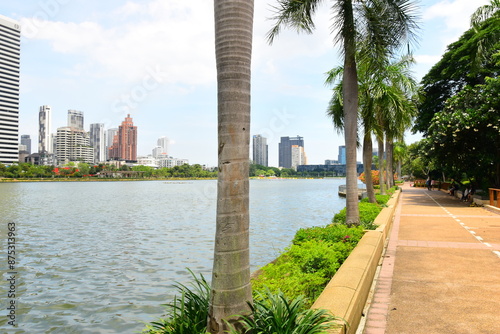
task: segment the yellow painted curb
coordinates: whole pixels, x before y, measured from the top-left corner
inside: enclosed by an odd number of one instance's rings
[[[345,334],[355,333],[359,324],[383,250],[392,222],[395,210],[401,191],[398,189],[387,203],[388,206],[382,210],[375,220],[375,224],[379,226],[376,230],[366,232],[349,256],[339,269],[312,306],[312,308],[329,310],[334,315],[342,319],[338,327],[328,333]]]

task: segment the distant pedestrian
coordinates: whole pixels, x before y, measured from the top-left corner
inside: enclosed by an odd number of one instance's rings
[[[430,177],[431,176],[429,176],[426,181],[426,185],[428,190],[431,191],[432,189],[431,183],[432,181]]]

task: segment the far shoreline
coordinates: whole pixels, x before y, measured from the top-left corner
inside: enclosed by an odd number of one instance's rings
[[[217,180],[217,178],[198,178],[194,177],[178,178],[86,178],[34,178],[32,179],[28,178],[24,179],[12,178],[1,178],[0,183],[11,183],[34,182],[106,182],[129,181],[187,181],[210,180]],[[344,177],[299,177],[268,177],[270,178],[262,177],[249,177],[250,180],[277,180],[284,179],[282,180],[295,179],[331,179],[346,178]]]

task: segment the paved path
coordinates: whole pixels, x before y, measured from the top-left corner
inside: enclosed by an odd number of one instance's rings
[[[390,238],[364,328],[363,334],[400,334],[483,333],[500,334],[500,211],[469,206],[443,192],[405,186],[397,210]]]

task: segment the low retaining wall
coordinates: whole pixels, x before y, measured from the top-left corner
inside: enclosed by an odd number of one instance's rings
[[[312,306],[312,308],[329,310],[334,315],[342,319],[339,323],[339,327],[332,330],[328,333],[343,334],[348,334],[355,333],[358,327],[371,287],[385,244],[389,231],[391,227],[396,206],[399,199],[400,191],[399,189],[387,203],[388,207],[382,209],[374,223],[380,226],[375,230],[366,232],[349,256],[339,269]]]

